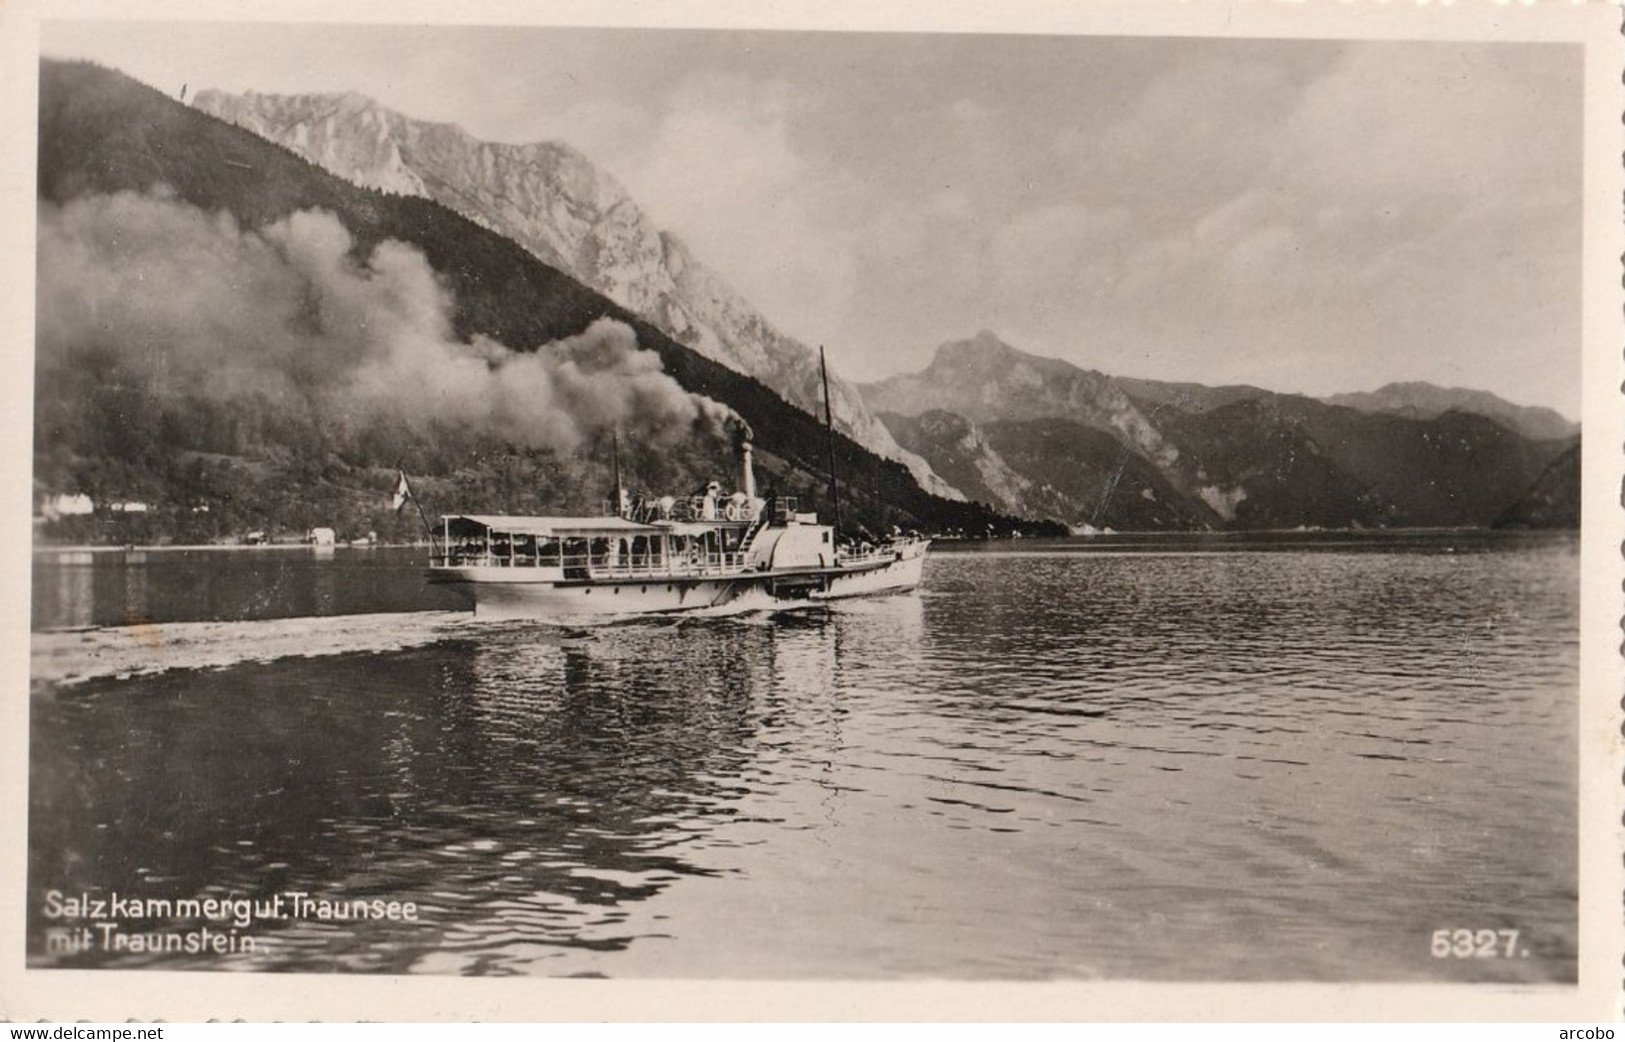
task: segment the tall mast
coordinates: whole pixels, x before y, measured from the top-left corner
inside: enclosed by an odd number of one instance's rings
[[[824,352],[824,348],[821,344],[819,348],[820,366],[825,410],[827,461],[833,512],[834,529],[838,533],[841,526],[838,484],[835,467],[834,434],[832,415],[832,404]]]

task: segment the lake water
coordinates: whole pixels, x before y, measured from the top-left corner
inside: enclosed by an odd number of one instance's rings
[[[1578,539],[1461,534],[1127,539],[933,548],[921,591],[804,613],[622,624],[587,630],[462,622],[419,581],[420,551],[358,550],[39,555],[34,572],[36,630],[134,623],[160,645],[170,623],[217,619],[208,667],[68,682],[37,678],[32,690],[28,940],[30,965],[646,977],[1574,981],[1576,974],[1576,776]],[[123,938],[218,931],[237,947],[224,954],[67,947],[87,921],[69,917],[66,898],[266,898],[288,894],[415,903],[416,920],[265,917],[234,933],[230,922],[120,913]],[[367,645],[283,649],[295,616],[369,613]],[[1435,929],[1519,931],[1495,958],[1434,958],[1429,944]],[[36,670],[50,644],[85,634],[38,633]]]

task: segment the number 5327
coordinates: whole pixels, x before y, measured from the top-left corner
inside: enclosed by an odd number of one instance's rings
[[[1518,946],[1519,931],[1515,929],[1489,929],[1448,928],[1436,930],[1432,933],[1430,951],[1434,958],[1480,959],[1506,958],[1527,956],[1528,951]]]

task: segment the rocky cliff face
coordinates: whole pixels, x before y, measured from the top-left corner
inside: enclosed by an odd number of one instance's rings
[[[1055,534],[1056,530],[924,493],[907,469],[840,435],[827,441],[821,423],[759,382],[696,351],[505,237],[426,197],[358,186],[263,138],[99,65],[40,61],[38,192],[40,314],[36,339],[34,480],[45,493],[77,492],[97,502],[138,498],[151,506],[138,528],[97,525],[46,534],[76,539],[205,541],[258,529],[288,533],[333,526],[346,538],[375,530],[388,539],[415,538],[419,519],[393,511],[388,497],[402,465],[433,510],[566,515],[596,510],[611,479],[609,435],[596,414],[571,430],[524,428],[529,420],[557,421],[584,397],[521,416],[488,383],[500,370],[522,378],[533,366],[577,353],[559,343],[591,334],[603,319],[631,330],[643,358],[641,389],[673,391],[705,414],[690,424],[645,397],[643,436],[621,446],[631,486],[660,493],[701,487],[732,460],[727,409],[754,429],[758,482],[827,515],[826,450],[832,445],[842,483],[841,506],[846,522],[883,532],[895,525],[929,532]],[[475,380],[471,392],[430,403],[448,368],[414,369],[414,363],[447,361]],[[386,241],[396,244],[367,272],[343,263],[346,256],[373,259]],[[618,356],[612,339],[598,342],[600,363]],[[521,402],[541,400],[534,379],[516,395]],[[691,400],[702,394],[722,411]]]
[[[1109,433],[1062,418],[988,421],[979,425],[955,413],[932,410],[913,417],[890,413],[880,414],[902,444],[926,456],[936,470],[973,498],[1025,516],[1059,521],[1078,531],[1218,528],[1223,519],[1202,502],[1179,491],[1157,468]]]
[[[967,340],[949,342],[939,347],[931,365],[921,373],[898,376],[864,387],[864,394],[875,411],[914,415],[931,408],[954,412],[978,423],[1060,417],[1088,426],[1117,432],[1139,453],[1162,466],[1173,466],[1179,452],[1162,437],[1143,411],[1113,378],[1057,360],[1030,355],[1012,348],[986,330]]]
[[[1007,508],[1019,505],[1018,516],[1041,517],[1051,512],[1028,496],[1034,483],[1008,466],[988,442],[984,430],[959,414],[938,410],[929,410],[916,417],[882,412],[881,417],[901,444],[913,451],[928,453],[933,469],[973,500],[1002,504]]]
[[[670,335],[708,357],[756,379],[799,408],[821,416],[822,396],[816,352],[776,329],[720,277],[697,261],[675,236],[658,229],[619,183],[569,146],[555,142],[516,145],[480,141],[456,126],[413,120],[356,93],[288,96],[202,91],[193,102],[196,108],[248,129],[359,185],[429,198],[519,243],[528,251],[627,308],[645,316]],[[954,498],[963,497],[916,455],[900,447],[853,386],[831,374],[832,409],[837,427],[877,454],[904,462],[924,490]]]

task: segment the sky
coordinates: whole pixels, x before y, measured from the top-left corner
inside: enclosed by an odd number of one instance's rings
[[[1582,52],[1572,44],[755,31],[46,22],[40,46],[45,56],[93,58],[167,91],[360,92],[415,118],[457,123],[477,137],[508,142],[564,140],[617,178],[659,226],[673,231],[782,331],[828,348],[832,366],[857,381],[923,369],[939,344],[989,330],[1019,349],[1117,375],[1330,395],[1407,379],[1474,388],[1580,415]]]

